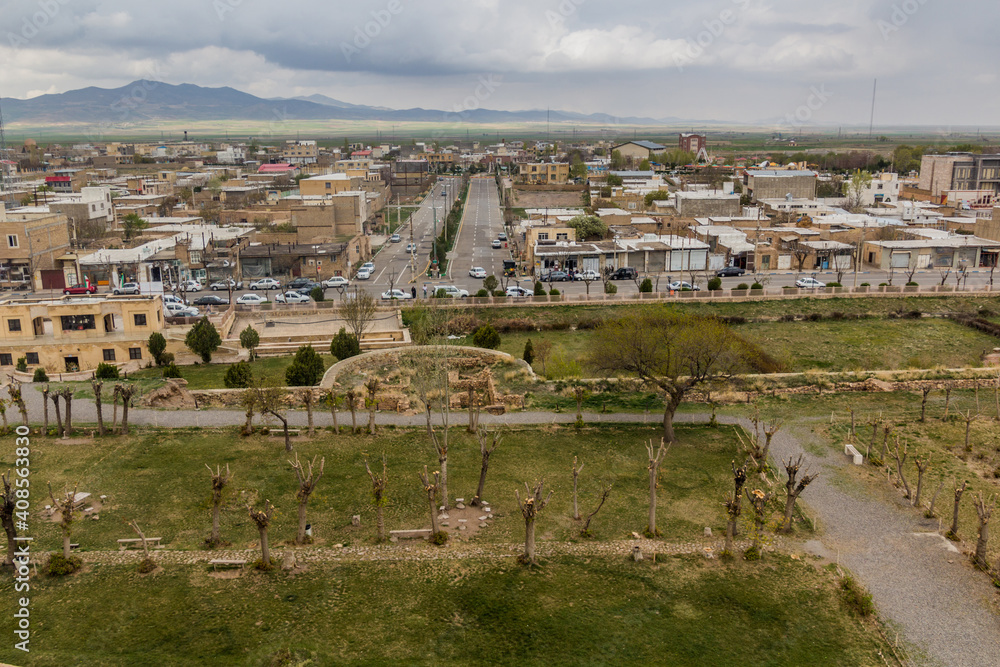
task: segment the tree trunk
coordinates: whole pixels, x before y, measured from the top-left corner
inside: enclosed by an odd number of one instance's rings
[[[2,523],[7,539],[7,550],[5,557],[4,565],[9,566],[13,566],[13,559],[15,552],[17,543],[15,539],[17,535],[13,514],[9,515],[5,513],[2,519]]]
[[[267,527],[260,527],[259,529],[261,550],[262,556],[262,561],[265,567],[270,566],[271,562],[270,557],[268,539],[268,531]]]
[[[447,479],[448,456],[446,451],[443,453],[439,453],[440,473],[440,478],[439,487],[442,498],[442,504],[446,512],[450,507],[448,491]]]
[[[307,412],[307,420],[308,436],[313,437],[315,433],[314,425],[313,402],[311,395],[311,388],[310,391],[310,398],[306,399],[305,404]]]
[[[330,403],[330,407],[332,420],[333,429],[335,434],[340,434],[339,427],[337,417],[337,411],[335,399],[331,399]]]
[[[57,422],[57,429],[59,433],[60,437],[66,437],[65,431],[63,428],[63,423],[61,417],[61,411],[59,403],[59,395],[54,393],[51,397],[54,405],[56,418]]]
[[[676,406],[672,400],[666,400],[663,418],[663,439],[668,442],[675,442],[676,438],[673,427],[673,421],[676,409]]]
[[[655,537],[656,533],[656,487],[657,467],[652,467],[649,471],[649,486],[650,498],[648,518],[648,525],[647,529],[650,537]]]
[[[356,434],[358,432],[356,418],[356,407],[353,401],[351,401],[350,406],[352,425],[352,434]]]
[[[369,407],[369,419],[368,428],[369,434],[376,435],[376,419],[375,421],[376,413],[376,404],[373,398]]]
[[[432,535],[436,535],[439,531],[437,520],[437,508],[435,500],[435,494],[433,490],[428,491],[428,497],[431,515],[431,521]]]
[[[944,413],[942,419],[943,421],[947,421],[949,412],[950,401],[950,397],[952,389],[950,387],[945,390],[946,392],[946,400],[944,409]]]
[[[797,495],[787,495],[782,524],[779,529],[779,532],[790,532],[794,506],[797,499]]]
[[[290,439],[290,435],[288,426],[288,422],[286,418],[279,416],[279,418],[282,422],[285,447],[286,452],[291,452],[293,448]]]
[[[529,518],[525,518],[525,552],[524,557],[527,562],[533,565],[537,564],[535,553],[535,520],[533,516]]]
[[[70,530],[63,528],[63,556],[68,560],[71,556],[71,543]]]
[[[72,391],[67,391],[64,395],[64,399],[66,410],[65,418],[66,432],[68,436],[72,434]]]
[[[212,529],[210,541],[213,546],[221,543],[220,519],[221,497],[221,492],[215,497],[213,498],[212,521]]]
[[[112,433],[118,433],[118,407],[119,395],[116,391],[113,397],[113,414]]]
[[[481,470],[476,494],[471,503],[472,506],[477,506],[482,504],[482,501],[489,463],[489,453],[483,452],[482,459]]]
[[[926,410],[926,406],[930,389],[925,388],[922,393],[923,393],[921,405],[921,415],[919,421],[923,423],[926,421],[925,416]]]
[[[961,499],[968,483],[964,481],[963,485],[955,489],[953,516],[952,524],[948,536],[952,539],[958,541],[958,530],[959,512]]]
[[[733,554],[733,544],[736,528],[736,524],[737,522],[735,518],[729,518],[727,522],[725,537],[725,542],[724,551],[729,554]]]
[[[573,478],[573,520],[580,520],[580,517],[578,509],[578,478],[579,472],[574,465]]]
[[[48,407],[49,393],[48,385],[46,385],[42,392],[43,396],[43,435],[47,437],[49,428],[49,411]]]
[[[131,397],[129,396],[123,396],[122,405],[122,410],[121,433],[124,435],[129,435],[129,425],[128,420]]]
[[[380,503],[376,508],[377,538],[379,542],[384,542],[386,538],[384,519],[383,508]]]
[[[307,500],[300,500],[297,511],[298,519],[298,530],[295,544],[302,545],[306,544],[307,539],[306,532],[306,520]]]
[[[96,382],[92,384],[95,395],[95,404],[97,416],[98,428],[98,432],[100,436],[104,436],[106,434],[106,430],[104,424],[102,408],[102,395],[103,383],[98,383]]]
[[[978,567],[984,570],[988,570],[988,564],[986,555],[987,551],[987,545],[989,538],[989,517],[984,520],[980,517],[979,533],[973,559],[974,564]]]

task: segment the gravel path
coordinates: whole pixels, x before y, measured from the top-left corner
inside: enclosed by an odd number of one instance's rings
[[[926,522],[921,513],[900,501],[890,504],[855,485],[841,482],[849,463],[847,458],[829,450],[825,456],[805,454],[809,467],[823,473],[804,493],[802,501],[821,526],[821,539],[806,542],[805,549],[845,565],[870,590],[883,617],[899,628],[901,638],[917,649],[912,657],[920,664],[994,667],[1000,664],[1000,618],[995,611],[996,592],[985,575],[972,570],[967,559],[937,533],[937,522]],[[165,411],[136,409],[129,414],[131,423],[159,426],[177,425],[211,427],[238,425],[243,422],[242,412],[227,410],[193,410]],[[384,552],[378,547],[353,547],[323,556],[302,552],[302,558],[421,558],[422,547],[395,547]],[[516,412],[499,418],[483,414],[480,423],[537,424],[574,422],[576,413]],[[518,554],[518,545],[463,546],[459,549],[428,552],[431,557],[444,558],[493,555],[498,557]],[[786,429],[777,434],[771,446],[775,460],[799,455],[810,435]],[[661,414],[584,414],[585,421],[592,423],[658,423]],[[377,415],[379,425],[423,426],[424,416]],[[94,402],[78,400],[74,402],[74,422],[96,422]],[[634,541],[583,546],[573,548],[618,554],[628,553]],[[24,392],[33,424],[41,421],[41,394],[32,390]],[[208,560],[207,553],[158,551],[158,558]],[[569,546],[538,543],[539,554],[568,552]],[[135,558],[130,554],[93,552],[86,559]],[[289,425],[306,426],[306,416],[303,412],[290,412]],[[316,427],[331,425],[329,413],[316,411]],[[704,415],[678,415],[677,422],[706,421]],[[456,426],[464,425],[467,412],[454,412],[451,421]],[[683,545],[686,553],[700,550],[705,545]],[[359,414],[359,424],[365,424],[368,416]],[[737,419],[719,418],[722,422],[735,423]],[[680,548],[664,544],[663,549]]]

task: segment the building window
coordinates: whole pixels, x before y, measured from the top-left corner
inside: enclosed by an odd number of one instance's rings
[[[9,319],[8,322],[8,328],[10,332],[18,332],[22,331],[21,324],[19,319]]]
[[[135,326],[141,327],[147,325],[147,319],[146,314],[140,314],[136,313],[138,314],[134,314],[134,322]]]
[[[37,352],[26,352],[26,363],[30,365],[39,365],[39,358]]]
[[[568,233],[557,233],[557,240],[568,240]]]
[[[15,234],[10,234],[7,236],[8,246],[10,248],[19,248],[18,236]]]
[[[103,349],[103,358],[105,362],[111,362],[115,361],[115,349]]]
[[[62,331],[79,330],[92,330],[96,329],[96,323],[94,315],[79,315],[75,316],[61,316]]]
[[[13,359],[11,354],[0,354],[0,366],[9,366],[13,365]]]
[[[142,348],[129,348],[129,356],[131,360],[142,360]]]
[[[539,233],[538,236],[538,240],[547,240],[550,238],[549,237],[548,233]]]

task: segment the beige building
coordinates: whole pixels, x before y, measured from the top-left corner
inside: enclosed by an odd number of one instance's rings
[[[625,159],[630,159],[634,162],[640,162],[649,158],[655,153],[659,153],[666,150],[665,146],[653,142],[641,141],[634,141],[612,147],[612,152],[619,152]]]
[[[150,334],[164,328],[162,301],[158,296],[132,297],[64,297],[58,300],[0,301],[0,367],[12,367],[24,356],[30,370],[42,366],[49,374],[91,370],[101,363],[122,364],[132,361],[144,362],[150,358],[146,345]]]
[[[61,283],[61,265],[57,260],[68,252],[70,247],[69,229],[66,215],[47,213],[6,213],[0,205],[0,283],[18,283],[40,289],[48,285],[47,281],[51,279]],[[60,274],[56,280],[55,273]],[[65,285],[55,285],[60,288]]]
[[[346,173],[332,174],[317,176],[301,180],[299,184],[300,193],[303,197],[312,196],[329,196],[352,190],[360,189],[360,179],[353,178]]]
[[[566,163],[526,163],[520,165],[519,175],[521,183],[534,184],[564,184],[568,183],[570,174],[570,165]]]

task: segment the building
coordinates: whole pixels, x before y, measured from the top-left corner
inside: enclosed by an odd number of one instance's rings
[[[692,153],[696,156],[695,161],[708,162],[710,159],[707,150],[707,138],[705,135],[692,133],[681,133],[679,136],[678,147],[683,151]]]
[[[519,180],[523,183],[537,185],[559,185],[568,183],[570,174],[570,165],[567,163],[524,163],[519,166]]]
[[[726,193],[718,191],[686,191],[675,193],[675,198],[677,215],[684,217],[738,217],[741,212],[741,195],[734,193]]]
[[[945,155],[926,155],[922,157],[919,181],[919,188],[930,192],[933,197],[941,197],[947,190],[988,190],[1000,195],[1000,154],[949,153]]]
[[[300,180],[299,185],[300,192],[303,197],[312,196],[330,196],[353,190],[360,189],[360,178],[357,182],[345,173],[328,174]]]
[[[25,288],[44,289],[65,287],[66,276],[64,276],[59,258],[69,252],[70,244],[67,216],[56,213],[8,213],[0,205],[0,282]]]
[[[280,159],[287,163],[295,165],[301,165],[314,164],[317,162],[319,153],[318,146],[316,141],[305,141],[289,140],[284,144],[280,157]]]
[[[612,148],[612,153],[618,151],[624,158],[639,162],[650,159],[651,155],[655,153],[662,153],[667,147],[648,141],[637,140],[618,145]]]
[[[21,357],[25,358],[29,369],[43,367],[49,374],[93,370],[101,363],[120,365],[131,361],[144,362],[148,357],[146,344],[151,333],[164,329],[162,300],[158,296],[130,297],[66,297],[56,300],[0,300],[0,366],[9,372]]]
[[[345,243],[315,244],[253,244],[241,253],[242,276],[244,281],[270,276],[280,276],[287,275],[308,277],[318,281],[333,276],[351,276],[351,268],[362,261],[369,259],[371,255],[369,236],[360,235]]]
[[[888,241],[865,241],[863,253],[867,263],[883,270],[905,271],[911,269],[945,269],[956,270],[995,266],[1000,252],[1000,241],[979,238],[974,236],[960,235],[941,238],[928,238]]]
[[[755,200],[760,201],[767,199],[784,199],[790,197],[794,199],[806,199],[811,200],[816,198],[817,175],[814,171],[793,169],[785,170],[765,170],[746,170],[744,178],[744,185]]]
[[[883,172],[874,176],[871,182],[864,190],[861,194],[861,206],[896,203],[899,199],[902,185],[896,173]]]
[[[439,153],[429,152],[422,152],[417,155],[418,160],[426,160],[432,169],[437,170],[447,170],[454,166],[455,162],[455,154],[449,151]]]

